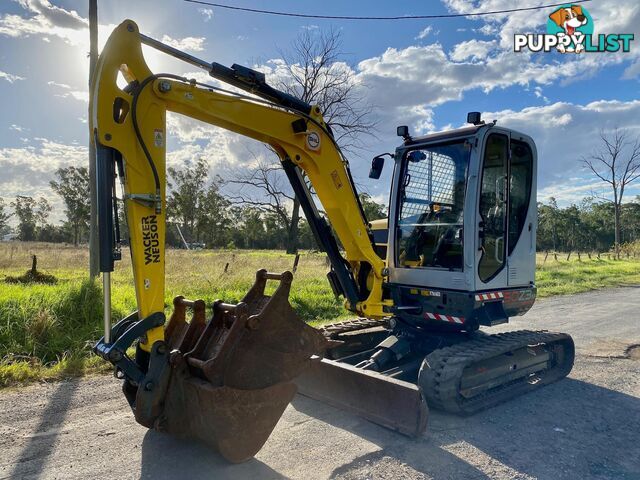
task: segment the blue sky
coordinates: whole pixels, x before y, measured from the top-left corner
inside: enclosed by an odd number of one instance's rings
[[[595,33],[634,33],[630,53],[573,54],[513,52],[513,33],[543,33],[551,9],[474,18],[380,22],[332,21],[277,17],[236,12],[178,1],[112,0],[99,2],[100,38],[103,43],[113,27],[126,18],[134,19],[144,33],[174,44],[203,59],[228,65],[236,63],[257,67],[276,77],[278,56],[305,28],[313,34],[332,28],[341,30],[345,67],[353,70],[355,81],[366,88],[365,102],[374,106],[373,114],[378,123],[376,138],[364,138],[365,148],[349,156],[358,185],[380,200],[386,200],[390,168],[377,183],[366,178],[371,156],[396,147],[395,126],[409,124],[411,131],[423,133],[463,125],[467,111],[481,110],[485,117],[528,133],[536,140],[539,151],[539,200],[553,195],[566,205],[590,193],[604,191],[581,167],[579,159],[596,149],[598,131],[626,127],[632,137],[640,137],[640,3],[636,0],[597,0],[584,4],[594,19]],[[0,195],[8,202],[17,194],[47,196],[57,208],[55,218],[61,218],[61,204],[47,187],[57,167],[86,164],[88,40],[86,1],[38,0],[5,0],[0,3],[0,95],[4,103],[0,115]],[[259,145],[226,132],[173,115],[169,119],[169,163],[176,165],[202,155],[210,161],[212,172],[230,176],[238,169],[249,168],[253,153],[267,155]],[[507,0],[460,0],[387,2],[353,1],[312,2],[241,0],[232,4],[248,7],[331,15],[402,15],[476,12],[513,8],[514,2]],[[193,72],[194,68],[149,52],[148,61],[153,70],[183,74]],[[517,6],[543,5],[545,1],[529,0]],[[629,190],[629,196],[640,193],[640,187]]]

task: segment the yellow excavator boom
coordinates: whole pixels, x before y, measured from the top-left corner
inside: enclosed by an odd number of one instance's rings
[[[382,299],[384,261],[375,253],[349,172],[348,166],[316,106],[307,114],[243,95],[224,92],[175,75],[153,74],[146,65],[142,52],[141,36],[135,23],[128,19],[115,29],[99,58],[92,85],[90,129],[97,143],[121,153],[124,170],[124,195],[130,235],[134,280],[140,316],[146,316],[164,309],[166,190],[166,111],[172,111],[269,144],[284,162],[290,162],[306,174],[344,250],[344,256],[356,276],[361,264],[368,264],[370,292],[356,304],[346,306],[351,310],[370,317],[384,317],[383,307],[392,304]],[[147,333],[146,348],[163,337],[159,327]],[[121,89],[116,81],[120,73],[132,90]]]

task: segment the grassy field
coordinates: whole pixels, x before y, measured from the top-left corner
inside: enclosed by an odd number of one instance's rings
[[[85,280],[89,251],[66,246],[39,244],[0,243],[0,387],[40,379],[51,379],[109,368],[90,353],[91,343],[101,336],[101,291],[99,287]],[[263,268],[278,272],[291,269],[295,257],[280,252],[266,251],[194,251],[170,250],[167,256],[167,289],[165,301],[168,307],[175,295],[203,299],[209,304],[219,298],[229,302],[238,302],[251,285],[256,270]],[[640,260],[589,260],[583,256],[581,262],[575,256],[568,262],[561,256],[556,262],[551,255],[544,264],[540,255],[537,279],[540,297],[558,294],[566,294],[628,283],[640,283]],[[337,320],[350,316],[332,294],[325,277],[327,267],[323,254],[306,253],[302,255],[291,293],[290,301],[302,319],[313,324]],[[135,309],[135,294],[131,283],[130,262],[126,250],[113,275],[113,317],[115,321]],[[36,284],[26,285],[6,283],[6,277],[22,275],[30,267],[32,253],[38,256],[38,269],[57,278],[57,283],[50,285]]]

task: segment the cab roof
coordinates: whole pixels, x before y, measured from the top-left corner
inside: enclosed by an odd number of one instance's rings
[[[410,145],[448,138],[467,136],[476,134],[479,130],[488,125],[482,124],[480,125],[474,125],[466,127],[438,132],[433,133],[421,136],[412,137],[404,142],[404,146]]]
[[[475,125],[466,126],[461,128],[432,133],[425,135],[412,137],[404,142],[402,146],[403,147],[440,140],[452,138],[456,138],[475,135],[481,128],[495,128],[504,131],[509,131],[514,138],[518,138],[520,140],[527,140],[532,143],[534,142],[529,136],[518,131],[502,126],[498,126],[493,122],[492,122]]]

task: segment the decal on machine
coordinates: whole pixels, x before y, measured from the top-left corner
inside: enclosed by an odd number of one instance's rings
[[[434,320],[444,321],[452,323],[463,324],[465,321],[464,317],[460,317],[440,314],[427,312],[424,318]]]
[[[438,291],[428,290],[410,289],[410,293],[414,295],[420,295],[428,297],[441,297],[441,292]]]
[[[330,175],[334,184],[336,188],[336,189],[340,189],[342,187],[342,183],[341,181],[338,173],[337,170],[333,170]]]
[[[320,136],[317,132],[313,131],[310,131],[306,136],[306,145],[308,149],[315,151],[319,149],[320,147],[321,139],[320,141]]]
[[[160,129],[155,129],[154,132],[154,145],[159,148],[163,146],[164,144],[164,138],[163,131]]]
[[[152,216],[142,217],[142,229],[145,265],[152,263],[160,263],[160,249],[157,215],[150,215]]]

